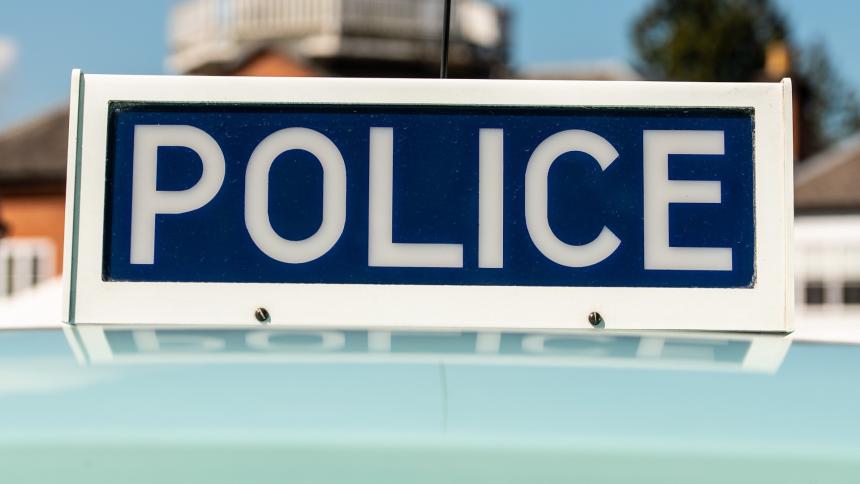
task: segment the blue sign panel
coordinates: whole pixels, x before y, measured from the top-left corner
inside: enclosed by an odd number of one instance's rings
[[[667,287],[750,288],[755,282],[753,115],[752,109],[455,107],[111,103],[109,125],[103,278],[110,281],[453,285]]]

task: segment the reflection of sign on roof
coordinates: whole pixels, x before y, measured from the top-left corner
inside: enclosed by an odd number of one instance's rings
[[[791,222],[788,85],[360,80],[209,79],[89,76],[76,113],[78,127],[72,192],[77,194],[70,216],[69,321],[88,323],[303,323],[324,326],[503,327],[566,328],[603,324],[610,329],[704,329],[782,331],[790,328],[789,238]]]
[[[83,326],[66,330],[70,343],[80,362],[96,364],[211,363],[398,363],[495,364],[555,366],[581,366],[697,370],[774,372],[778,369],[790,345],[787,337],[696,334],[622,334],[566,333],[358,331],[274,329],[216,329],[116,328]]]

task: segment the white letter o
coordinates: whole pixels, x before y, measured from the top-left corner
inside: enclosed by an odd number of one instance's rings
[[[245,197],[245,220],[247,229],[253,241],[266,255],[281,262],[295,264],[310,262],[327,253],[339,239],[343,231],[346,217],[346,172],[344,160],[336,145],[325,135],[307,128],[287,128],[271,134],[258,145],[250,157],[246,172]],[[269,173],[274,160],[283,153],[290,150],[304,150],[315,156],[323,168],[323,208],[321,225],[315,234],[303,240],[296,241],[285,239],[276,233],[271,225],[268,213]]]

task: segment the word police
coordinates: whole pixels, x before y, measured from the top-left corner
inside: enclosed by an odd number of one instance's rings
[[[244,220],[246,229],[257,248],[271,258],[286,264],[302,264],[317,260],[329,252],[342,237],[347,217],[347,170],[343,155],[332,139],[317,130],[293,126],[270,134],[258,144],[247,161],[244,182]],[[156,217],[193,212],[207,205],[221,190],[225,177],[225,158],[220,145],[208,132],[190,125],[139,125],[134,126],[130,256],[131,265],[154,265]],[[642,260],[644,270],[667,270],[732,271],[732,247],[686,247],[670,245],[670,204],[721,204],[721,182],[717,180],[675,180],[668,175],[670,155],[724,155],[726,134],[720,130],[641,130],[642,145],[644,206],[643,210],[644,256]],[[560,156],[573,152],[584,153],[604,171],[620,157],[616,147],[604,137],[587,130],[574,129],[558,131],[542,140],[529,156],[524,181],[525,225],[532,243],[543,256],[561,266],[580,268],[592,266],[610,257],[624,242],[605,224],[593,239],[583,244],[569,244],[555,235],[548,214],[550,169]],[[369,154],[367,260],[368,267],[463,268],[463,245],[450,243],[409,243],[393,241],[394,153],[394,128],[373,126],[369,130]],[[270,170],[278,156],[293,149],[311,153],[322,169],[322,218],[318,229],[310,237],[292,241],[276,232],[269,217]],[[504,129],[479,129],[478,170],[478,268],[504,268]],[[192,150],[202,160],[202,174],[192,187],[182,190],[161,190],[157,188],[159,147],[182,147]],[[710,157],[716,163],[720,157]]]

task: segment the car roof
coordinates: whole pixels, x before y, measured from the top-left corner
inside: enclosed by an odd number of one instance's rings
[[[364,331],[325,332],[263,328],[175,329],[117,328],[99,339],[75,330],[0,331],[0,449],[15,449],[12,469],[33,468],[36,456],[51,452],[67,464],[103,457],[128,466],[145,459],[188,466],[189,475],[216,479],[241,470],[252,477],[287,471],[323,482],[381,475],[404,479],[425,469],[416,482],[447,476],[453,481],[496,475],[520,476],[527,470],[548,480],[602,475],[606,482],[640,480],[671,467],[724,479],[741,470],[766,480],[774,476],[792,480],[803,476],[839,482],[860,464],[860,420],[855,416],[860,387],[856,383],[860,346],[799,343],[774,335],[670,335],[655,333],[430,332]],[[79,468],[81,480],[108,482],[108,471],[99,467]],[[230,458],[235,465],[227,469],[217,460]],[[745,365],[753,357],[769,364]]]

